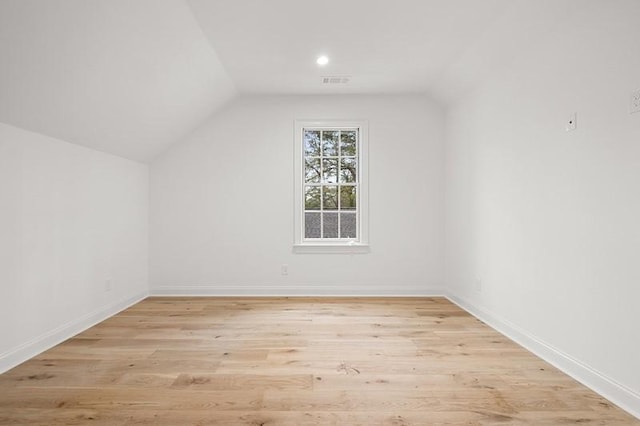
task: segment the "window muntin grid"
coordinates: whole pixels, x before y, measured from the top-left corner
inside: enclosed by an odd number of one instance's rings
[[[304,158],[303,171],[302,201],[304,205],[303,222],[304,241],[359,241],[359,197],[360,193],[359,164],[359,128],[303,128],[302,144]]]

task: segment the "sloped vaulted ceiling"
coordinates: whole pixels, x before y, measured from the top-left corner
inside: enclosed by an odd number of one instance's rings
[[[575,8],[594,7],[599,0],[267,0],[187,0],[203,30],[241,92],[246,93],[289,94],[396,94],[401,93],[424,94],[447,104],[493,75],[518,55],[526,55],[529,46],[534,45]],[[320,84],[322,75],[351,76],[350,84],[329,86]],[[321,54],[327,54],[331,60],[327,66],[318,68],[314,59]]]
[[[529,51],[576,7],[598,7],[600,0],[379,0],[67,0],[0,0],[0,121],[71,142],[140,161],[149,161],[188,133],[237,94],[361,94],[402,93],[423,94],[449,104],[491,76],[504,72],[510,60]],[[351,75],[350,85],[329,87],[320,84],[322,75]],[[328,54],[332,60],[325,68],[316,67],[315,58],[320,53]]]
[[[455,58],[504,11],[510,8],[509,4],[513,0],[354,0],[187,0],[204,32],[234,79],[240,92],[277,94],[376,93],[425,93]],[[348,86],[328,87],[320,84],[322,75],[348,75],[352,77]],[[319,69],[314,61],[319,54],[327,54],[331,60],[327,66]],[[260,64],[260,72],[256,72],[254,64]]]
[[[148,161],[197,125],[235,95],[235,88],[185,2],[181,0],[1,0],[0,5],[0,121],[67,141],[140,161]]]

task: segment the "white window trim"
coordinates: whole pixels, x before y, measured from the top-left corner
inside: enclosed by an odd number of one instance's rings
[[[293,253],[333,253],[356,254],[369,252],[369,232],[368,213],[369,209],[368,172],[368,122],[364,120],[295,120],[294,153],[294,236]],[[304,225],[303,190],[304,186],[303,169],[304,165],[303,128],[350,128],[359,128],[359,164],[358,177],[359,193],[358,206],[359,216],[358,241],[351,240],[347,241],[304,241]]]

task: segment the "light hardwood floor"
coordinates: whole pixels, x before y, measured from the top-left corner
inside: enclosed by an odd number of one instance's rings
[[[443,298],[149,298],[0,376],[0,424],[76,425],[81,424],[128,425],[465,425],[640,425],[639,421],[539,359]]]

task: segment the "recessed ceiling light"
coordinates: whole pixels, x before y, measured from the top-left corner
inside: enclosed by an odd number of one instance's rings
[[[326,56],[322,55],[323,56],[319,56],[316,61],[318,65],[323,66],[327,64],[328,64],[329,60],[330,59]]]

